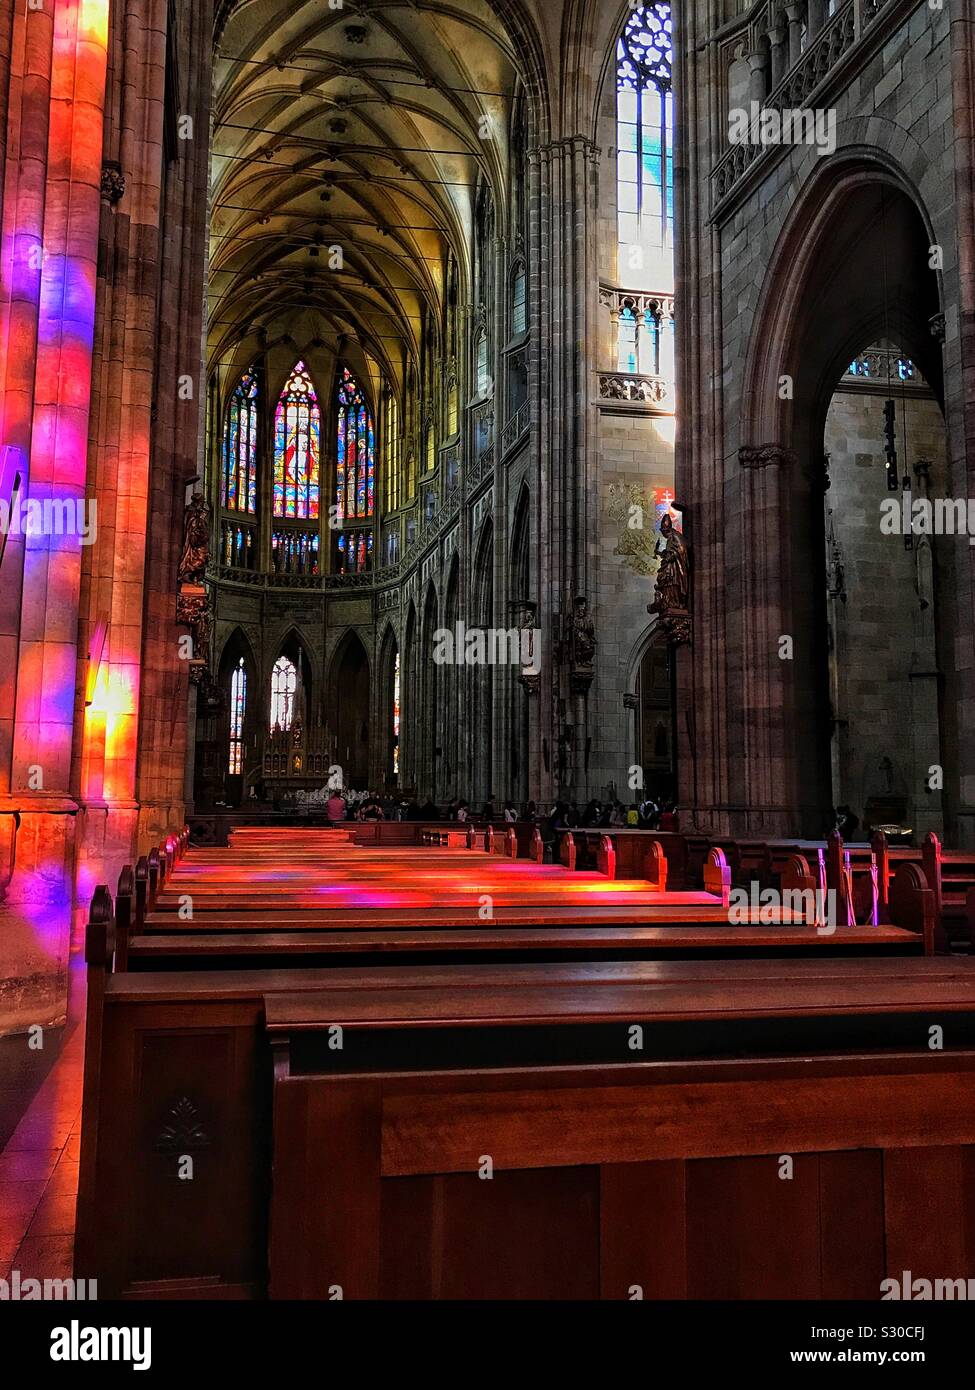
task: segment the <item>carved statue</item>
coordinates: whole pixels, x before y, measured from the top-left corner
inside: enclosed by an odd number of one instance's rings
[[[574,667],[592,666],[595,655],[596,643],[594,624],[588,612],[588,604],[585,596],[577,596],[574,601],[574,609],[572,617],[572,663]]]
[[[689,590],[689,572],[687,548],[681,533],[674,524],[671,514],[667,511],[661,521],[661,538],[664,543],[662,549],[659,540],[655,553],[659,560],[655,598],[648,606],[648,612],[658,614],[668,642],[674,646],[689,642],[691,638],[691,618],[688,610]]]
[[[689,592],[687,551],[681,532],[675,527],[672,516],[668,512],[663,515],[660,527],[663,549],[658,541],[655,553],[660,561],[656,584],[656,597],[649,610],[664,615],[675,609],[686,610]]]
[[[195,492],[185,509],[183,549],[177,572],[178,583],[197,584],[203,581],[207,565],[210,535],[211,518],[209,505],[201,493]]]

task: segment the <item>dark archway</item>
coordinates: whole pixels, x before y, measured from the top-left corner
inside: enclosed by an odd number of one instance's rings
[[[460,707],[461,669],[456,663],[448,663],[441,669],[442,689],[442,755],[438,762],[438,794],[447,800],[463,792],[460,783],[463,770],[460,766],[462,711]],[[459,615],[459,562],[455,553],[449,572],[445,593],[443,626],[450,631],[455,631]]]
[[[941,353],[930,324],[940,310],[938,273],[931,267],[931,229],[905,179],[883,163],[844,153],[813,175],[778,242],[753,328],[742,397],[739,504],[743,520],[742,544],[732,549],[726,571],[729,606],[729,741],[743,753],[732,767],[731,800],[765,808],[781,818],[781,830],[820,834],[832,808],[831,733],[826,585],[809,579],[823,574],[826,538],[822,500],[827,478],[823,454],[826,420],[835,385],[858,351],[884,337],[896,342],[917,364],[938,400],[943,394]]]
[[[384,784],[391,788],[401,786],[402,766],[402,744],[403,672],[399,649],[393,628],[390,623],[384,636],[380,653],[380,687],[379,716],[381,733],[380,746],[382,777]]]
[[[194,797],[199,806],[211,806],[220,801],[237,807],[246,799],[250,786],[256,784],[261,774],[261,746],[262,708],[257,665],[249,642],[241,629],[237,628],[229,636],[219,660],[215,693],[200,690],[198,697],[197,734]]]
[[[417,739],[418,758],[416,771],[418,791],[421,797],[434,797],[437,793],[437,763],[442,751],[438,739],[439,717],[439,669],[434,660],[435,633],[439,625],[438,615],[439,607],[436,588],[432,582],[428,586],[424,603],[420,643],[420,667],[418,675],[418,699],[417,718],[414,725]]]
[[[478,807],[496,792],[493,782],[494,770],[494,667],[485,662],[470,668],[471,693],[472,783],[472,799]],[[494,527],[489,519],[483,525],[475,557],[471,599],[471,626],[487,630],[495,625],[493,605]]]
[[[510,565],[510,586],[511,608],[520,627],[531,618],[537,628],[530,590],[530,495],[527,485],[522,484],[515,510]],[[530,696],[523,682],[513,677],[510,692],[510,751],[509,792],[520,805],[530,798],[529,776],[529,740]]]
[[[369,775],[369,745],[370,673],[367,653],[359,635],[350,629],[343,637],[333,657],[329,685],[328,723],[334,737],[336,762],[342,769],[343,785],[356,790],[367,790]]]
[[[417,694],[417,636],[418,622],[415,604],[411,600],[407,613],[403,636],[401,667],[401,694],[402,698],[400,752],[400,783],[404,790],[416,791],[417,781],[418,699]]]

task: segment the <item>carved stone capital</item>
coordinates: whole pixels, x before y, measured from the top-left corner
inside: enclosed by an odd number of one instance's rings
[[[100,189],[101,197],[107,201],[114,207],[121,201],[126,189],[126,183],[125,176],[120,165],[114,161],[106,161],[102,167],[100,181]]]
[[[660,620],[667,641],[670,646],[689,645],[692,638],[692,622],[690,614],[685,610],[671,610],[661,615]]]
[[[770,466],[792,466],[798,461],[794,452],[778,444],[768,443],[757,446],[741,446],[738,451],[739,463],[742,468],[764,468]]]
[[[594,666],[575,666],[570,670],[569,677],[570,692],[574,695],[587,695],[590,689],[594,678]]]

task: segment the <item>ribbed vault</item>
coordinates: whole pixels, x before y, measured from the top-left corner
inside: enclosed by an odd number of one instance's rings
[[[215,64],[209,324],[210,366],[237,366],[252,341],[316,341],[340,353],[351,340],[399,392],[409,365],[441,330],[447,293],[449,252],[456,258],[460,300],[467,298],[475,191],[479,180],[491,183],[499,233],[504,225],[512,102],[519,82],[513,45],[487,0],[376,3],[331,9],[323,0],[253,0],[235,7],[222,25]]]

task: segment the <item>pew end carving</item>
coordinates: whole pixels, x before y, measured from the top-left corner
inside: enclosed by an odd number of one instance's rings
[[[711,848],[708,853],[703,866],[704,891],[720,898],[723,908],[730,907],[731,873],[724,851],[719,848]]]

